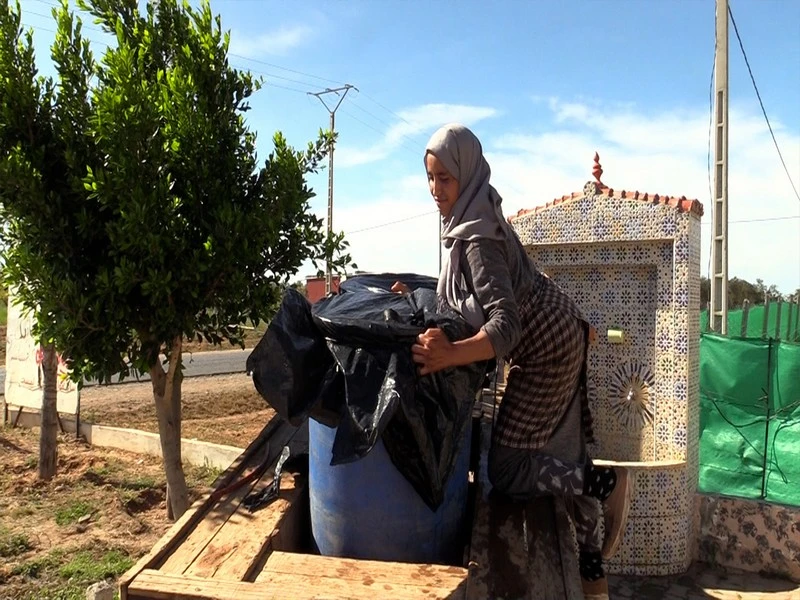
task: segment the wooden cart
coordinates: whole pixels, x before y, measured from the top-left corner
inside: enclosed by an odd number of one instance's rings
[[[311,554],[308,485],[305,475],[282,474],[280,496],[268,506],[252,513],[242,507],[243,498],[270,485],[281,448],[292,440],[302,442],[308,428],[293,428],[276,416],[215,484],[213,492],[195,503],[152,548],[120,580],[121,600],[169,599],[210,600],[301,600],[305,599],[402,600],[533,598],[547,600],[582,599],[574,549],[564,504],[546,498],[527,504],[514,504],[492,497],[486,475],[486,460],[490,429],[485,400],[477,406],[473,421],[474,460],[470,486],[470,535],[465,536],[464,561],[457,565],[418,564],[333,558]],[[223,493],[243,480],[247,483]]]

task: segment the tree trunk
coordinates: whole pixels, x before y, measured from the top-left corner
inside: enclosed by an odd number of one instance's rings
[[[50,480],[56,474],[57,466],[57,440],[58,426],[57,403],[57,374],[58,364],[57,355],[53,343],[43,346],[43,360],[42,364],[44,385],[43,399],[41,409],[41,424],[38,469],[39,480]]]
[[[168,371],[165,373],[159,361],[150,366],[150,371],[160,435],[160,440],[167,483],[168,517],[177,520],[185,512],[189,505],[188,494],[181,458],[181,387],[182,379],[181,364],[182,336],[176,336],[171,343]]]

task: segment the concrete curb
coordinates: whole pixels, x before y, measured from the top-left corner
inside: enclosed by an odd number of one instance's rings
[[[80,435],[92,446],[111,448],[142,454],[162,457],[159,435],[139,430],[114,427],[81,422],[80,427]],[[183,460],[193,465],[213,467],[224,471],[244,450],[240,448],[189,439],[182,439],[181,451]],[[16,425],[29,428],[38,427],[40,423],[39,412],[23,411]],[[76,423],[74,419],[62,416],[60,420],[65,432],[74,434],[76,430]]]

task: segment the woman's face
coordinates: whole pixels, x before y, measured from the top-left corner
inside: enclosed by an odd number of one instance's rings
[[[459,196],[459,182],[446,170],[444,166],[434,154],[428,153],[425,158],[425,162],[430,192],[433,197],[441,215],[445,217],[449,216]]]

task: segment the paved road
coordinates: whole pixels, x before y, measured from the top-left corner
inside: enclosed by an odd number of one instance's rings
[[[244,372],[247,358],[251,354],[251,349],[242,350],[234,348],[234,350],[199,352],[184,355],[183,359],[185,368],[184,373],[185,377],[192,377]],[[1,367],[0,372],[0,395],[4,394],[5,374],[5,367]],[[143,381],[150,380],[148,375],[142,375],[138,380]],[[138,381],[134,378],[126,378],[125,383]],[[92,385],[91,381],[85,385]]]

